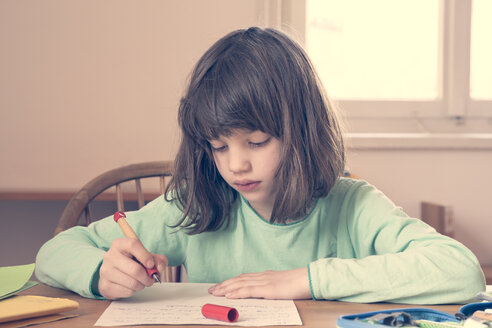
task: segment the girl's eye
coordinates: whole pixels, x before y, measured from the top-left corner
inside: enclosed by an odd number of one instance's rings
[[[251,147],[255,148],[257,147],[261,147],[267,144],[268,144],[271,139],[271,137],[269,137],[265,140],[260,142],[250,142]]]
[[[227,146],[223,145],[225,146],[221,146],[215,147],[212,145],[210,145],[211,148],[213,152],[222,152],[226,150]]]

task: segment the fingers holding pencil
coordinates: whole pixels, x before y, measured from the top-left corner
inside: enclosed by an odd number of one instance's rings
[[[126,220],[126,215],[122,212],[118,210],[113,217],[115,222],[117,222],[125,236],[125,237],[130,238],[139,242],[140,241],[134,230],[131,227]],[[148,257],[147,254],[142,254],[142,258],[138,257],[136,257],[139,262],[144,266],[149,276],[153,278],[157,282],[162,282],[160,277],[159,272],[155,266],[154,261],[150,258],[143,258],[144,257]],[[140,251],[144,249],[143,244],[139,249]]]
[[[110,248],[103,257],[103,262],[99,272],[99,293],[103,296],[109,299],[113,299],[132,296],[136,292],[146,287],[152,286],[154,282],[147,274],[143,266],[134,260],[133,250],[137,249],[139,245],[135,246],[138,242],[129,238],[115,239]]]
[[[152,286],[155,282],[148,274],[144,267],[141,263],[153,262],[161,274],[163,274],[167,265],[167,258],[163,255],[149,253],[143,246],[140,241],[129,238],[123,238],[114,240],[110,248],[104,256],[102,265],[100,269],[98,286],[100,294],[109,299],[114,299],[128,297],[132,296],[134,293],[146,287]]]
[[[160,282],[160,277],[163,277],[168,263],[166,256],[158,254],[154,254],[147,251],[139,240],[128,238],[124,238],[120,239],[116,239],[113,243],[112,248],[116,250],[115,259],[118,264],[118,269],[130,272],[134,275],[141,275],[143,273],[148,279],[141,279],[142,282],[149,281],[151,286],[154,282]]]
[[[146,287],[150,287],[155,282],[160,281],[160,276],[164,277],[168,262],[166,256],[148,252],[124,218],[118,211],[115,215],[115,221],[119,222],[122,217],[123,221],[118,223],[124,233],[126,238],[122,238],[114,240],[110,248],[105,255],[99,273],[99,280],[97,284],[100,294],[109,299],[117,299],[131,296],[136,292]],[[117,221],[117,213],[119,217]]]

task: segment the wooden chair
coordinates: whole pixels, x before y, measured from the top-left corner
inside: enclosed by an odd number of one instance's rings
[[[160,180],[160,194],[163,194],[166,186],[166,177],[171,177],[173,170],[173,162],[169,161],[155,161],[128,165],[108,171],[94,178],[73,195],[63,212],[54,233],[55,235],[78,224],[80,218],[84,212],[85,220],[82,225],[88,226],[94,219],[91,213],[90,206],[97,196],[114,187],[116,191],[114,196],[117,206],[117,211],[124,211],[125,207],[124,192],[122,186],[123,183],[133,180],[135,182],[136,198],[139,208],[143,207],[145,203],[141,180],[145,178],[156,178]],[[181,267],[168,267],[164,281],[169,281],[176,282],[180,281]],[[135,199],[135,193],[133,193],[131,198]]]

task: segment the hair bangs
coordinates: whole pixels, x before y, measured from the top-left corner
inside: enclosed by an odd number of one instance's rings
[[[265,83],[265,73],[258,63],[254,62],[247,53],[232,50],[225,53],[203,76],[195,91],[189,93],[188,99],[184,100],[189,110],[186,120],[182,126],[185,132],[201,143],[218,138],[223,135],[228,136],[235,130],[240,129],[255,131],[259,130],[277,137],[281,136],[281,123],[278,119],[278,109],[274,109],[281,104],[270,92],[264,92],[272,88],[271,83]],[[245,57],[238,60],[238,56]]]

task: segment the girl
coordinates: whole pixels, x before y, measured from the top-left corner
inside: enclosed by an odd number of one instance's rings
[[[41,281],[54,286],[71,289],[86,297],[102,297],[113,299],[130,296],[153,282],[134,258],[150,268],[156,265],[161,273],[166,265],[185,265],[189,281],[215,283],[209,293],[230,298],[312,299],[334,299],[358,302],[448,303],[466,301],[484,289],[484,278],[475,256],[460,243],[438,233],[418,219],[410,218],[380,192],[366,182],[341,178],[344,162],[344,144],[334,109],[326,99],[312,66],[301,48],[284,34],[271,29],[250,28],[233,32],[215,43],[198,62],[191,76],[189,86],[179,108],[179,122],[183,136],[176,159],[174,176],[165,194],[138,211],[127,213],[127,219],[144,243],[123,237],[110,217],[84,227],[75,227],[59,234],[42,247],[37,258],[36,274]]]

